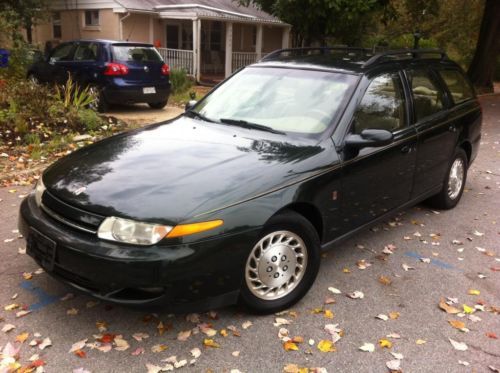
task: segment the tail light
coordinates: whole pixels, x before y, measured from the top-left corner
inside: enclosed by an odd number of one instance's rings
[[[106,63],[106,68],[104,72],[104,75],[111,76],[120,76],[127,75],[129,71],[128,67],[122,64],[118,63]]]
[[[161,74],[167,76],[168,76],[170,72],[170,68],[169,65],[165,64],[163,64],[161,70]]]

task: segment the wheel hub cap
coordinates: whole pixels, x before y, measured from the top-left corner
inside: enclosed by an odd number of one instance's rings
[[[278,231],[269,234],[262,238],[254,247],[247,261],[245,275],[247,285],[253,295],[266,300],[273,300],[281,298],[290,293],[298,284],[304,275],[307,263],[307,251],[303,240],[297,235],[288,231]]]
[[[449,177],[448,182],[448,195],[451,200],[457,198],[461,191],[464,179],[464,164],[463,159],[457,158],[453,163],[450,169]]]

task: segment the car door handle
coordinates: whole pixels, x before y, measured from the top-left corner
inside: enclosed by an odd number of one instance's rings
[[[412,146],[408,145],[406,145],[401,148],[401,153],[410,153],[412,150]]]
[[[456,132],[457,130],[457,129],[454,125],[450,125],[448,129],[448,131],[452,132]]]

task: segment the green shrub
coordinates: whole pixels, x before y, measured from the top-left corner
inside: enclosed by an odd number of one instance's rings
[[[185,70],[183,69],[173,69],[170,71],[171,93],[174,94],[180,94],[184,93],[190,89],[192,85],[192,81],[189,78]]]
[[[105,124],[104,120],[94,111],[89,109],[83,109],[78,112],[78,118],[81,124],[85,127],[87,131],[94,131],[98,129]]]
[[[56,98],[63,104],[64,108],[69,109],[74,109],[79,110],[83,109],[87,107],[95,101],[95,97],[90,91],[89,87],[83,88],[78,85],[72,78],[71,74],[66,82],[63,86],[56,86]]]

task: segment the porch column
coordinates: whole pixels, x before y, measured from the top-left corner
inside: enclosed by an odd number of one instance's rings
[[[288,27],[283,28],[282,41],[282,48],[285,49],[289,48],[290,34],[290,27],[286,26]]]
[[[225,46],[226,50],[225,59],[225,76],[226,78],[231,75],[232,71],[232,64],[233,30],[233,23],[231,22],[227,22],[226,25],[226,41]]]
[[[193,74],[195,78],[196,82],[199,82],[201,77],[201,71],[200,66],[201,62],[201,19],[193,19]]]
[[[256,41],[256,49],[257,61],[258,61],[262,58],[263,32],[263,26],[262,24],[258,24],[257,26]]]

